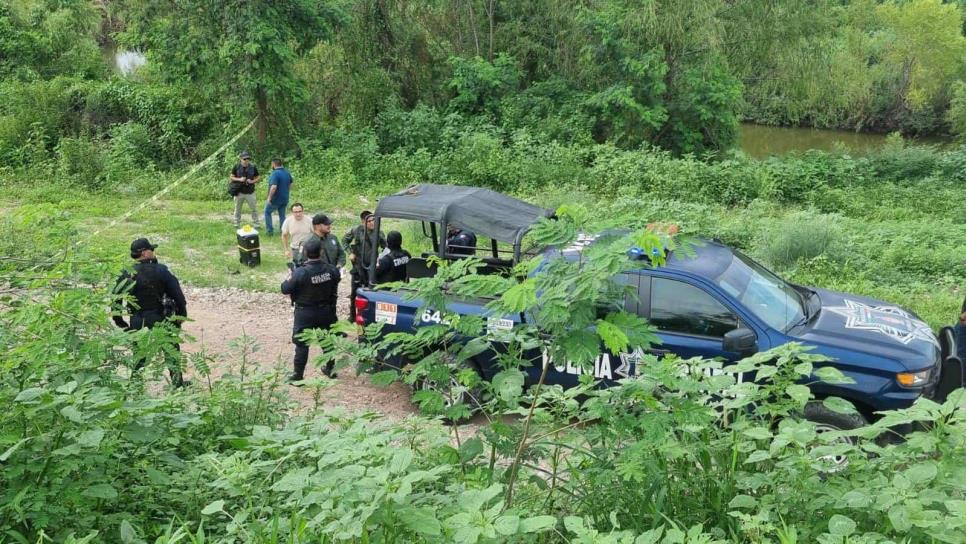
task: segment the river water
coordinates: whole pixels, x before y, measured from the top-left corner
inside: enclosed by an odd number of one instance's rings
[[[748,156],[760,159],[772,156],[781,156],[796,152],[801,152],[813,149],[828,151],[843,148],[853,155],[861,156],[884,145],[887,137],[885,134],[859,133],[851,131],[789,127],[777,127],[744,123],[739,126],[739,138],[738,147]],[[915,140],[917,143],[942,146],[948,144],[948,140],[933,137]]]

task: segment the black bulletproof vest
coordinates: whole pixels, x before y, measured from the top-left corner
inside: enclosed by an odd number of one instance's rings
[[[252,163],[246,167],[239,163],[236,166],[237,176],[244,177],[250,179],[255,177],[255,167]],[[239,190],[241,194],[249,194],[254,193],[254,185],[248,184],[242,184]]]
[[[407,276],[406,269],[410,258],[410,254],[403,250],[390,250],[390,252],[380,258],[381,261],[391,267],[376,276],[377,283],[384,283],[401,281],[405,281]]]
[[[334,304],[337,296],[338,276],[338,269],[334,266],[317,261],[311,261],[303,266],[296,269],[293,275],[294,289],[292,299],[296,306],[325,306]]]
[[[162,299],[165,292],[164,283],[162,279],[160,265],[155,261],[144,261],[134,264],[134,284],[130,293],[134,297],[139,308],[138,312],[156,312],[161,313],[163,309]]]

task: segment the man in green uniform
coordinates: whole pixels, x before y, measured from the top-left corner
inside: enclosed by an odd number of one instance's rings
[[[312,221],[313,236],[309,239],[317,239],[321,242],[322,250],[321,259],[323,263],[329,264],[339,268],[345,266],[346,262],[346,254],[342,246],[339,242],[336,236],[331,233],[332,220],[325,215],[320,213],[313,216]]]
[[[354,323],[356,315],[355,300],[358,288],[366,283],[368,276],[368,270],[373,261],[373,249],[377,244],[380,251],[386,247],[385,237],[380,233],[377,239],[375,231],[375,217],[367,210],[360,214],[361,224],[345,234],[342,240],[349,255],[349,259],[352,264],[351,277],[351,287],[349,299],[349,321]]]

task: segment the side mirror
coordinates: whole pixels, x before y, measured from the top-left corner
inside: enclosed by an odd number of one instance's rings
[[[722,341],[723,351],[737,353],[743,356],[754,354],[758,351],[757,340],[756,334],[750,329],[742,327],[730,331],[725,334]]]

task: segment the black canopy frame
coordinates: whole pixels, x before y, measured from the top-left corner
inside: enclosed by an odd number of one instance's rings
[[[491,239],[495,254],[498,241],[513,245],[513,262],[520,261],[522,238],[540,219],[553,217],[553,211],[485,188],[424,183],[411,186],[404,190],[381,199],[375,210],[376,233],[380,232],[382,218],[417,220],[431,223],[435,250],[442,259],[449,254],[444,234],[449,224]],[[370,285],[375,282],[375,264],[379,247],[374,247],[369,274]],[[441,240],[438,244],[435,237],[437,229],[438,225]]]

